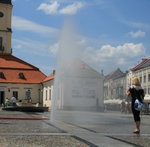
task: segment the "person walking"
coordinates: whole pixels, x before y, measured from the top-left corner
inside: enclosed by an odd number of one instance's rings
[[[140,124],[141,120],[140,115],[140,111],[138,111],[134,108],[134,104],[137,97],[140,101],[143,99],[144,99],[144,94],[145,96],[144,92],[143,88],[142,88],[138,78],[137,77],[133,77],[132,81],[132,85],[130,87],[126,92],[126,95],[129,96],[131,95],[132,100],[131,101],[131,106],[134,120],[135,124],[135,131],[132,132],[137,134],[140,133]]]
[[[30,98],[29,101],[30,104],[32,104],[32,98]]]
[[[130,112],[130,102],[127,102],[126,106],[127,110],[126,111],[128,115]]]
[[[126,114],[125,109],[125,103],[122,99],[121,106],[121,111],[122,115],[123,113]]]
[[[16,106],[16,98],[13,96],[11,100],[12,100],[12,105],[15,106]]]
[[[4,107],[7,107],[9,102],[9,99],[7,98],[5,99],[5,103]]]

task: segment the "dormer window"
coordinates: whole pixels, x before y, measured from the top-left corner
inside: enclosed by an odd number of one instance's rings
[[[19,73],[19,78],[24,79],[25,79],[25,77],[23,73]]]
[[[3,73],[4,72],[0,72],[0,78],[3,78],[4,80],[5,77]]]

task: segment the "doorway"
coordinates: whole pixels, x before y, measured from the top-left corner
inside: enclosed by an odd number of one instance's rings
[[[4,91],[0,91],[0,105],[4,104],[5,100],[4,95]]]

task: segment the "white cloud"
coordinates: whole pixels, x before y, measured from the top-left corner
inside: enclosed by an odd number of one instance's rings
[[[38,23],[33,22],[17,16],[13,16],[12,19],[12,25],[13,29],[19,30],[22,31],[28,31],[40,34],[41,35],[47,36],[47,35],[49,36],[53,34],[58,33],[58,30],[54,28],[49,27],[37,24]]]
[[[82,8],[84,5],[83,3],[79,2],[75,2],[74,4],[66,6],[66,7],[60,10],[60,13],[63,14],[67,14],[71,15],[72,14],[76,14],[78,9]]]
[[[20,52],[25,53],[29,53],[35,55],[44,56],[48,56],[48,49],[47,45],[46,45],[41,42],[36,41],[29,39],[24,38],[23,40],[19,39],[14,39],[12,40],[13,44],[13,49],[19,49]]]
[[[18,44],[13,47],[17,49],[23,48],[22,47],[22,45],[20,44]]]
[[[88,45],[87,44],[86,40],[82,40],[79,42],[81,46],[82,44],[82,49],[85,48],[81,56],[84,61],[88,64],[90,65],[91,64],[97,68],[105,69],[105,71],[109,71],[110,72],[115,69],[123,67],[128,68],[135,64],[136,60],[143,57],[145,54],[146,50],[143,44],[139,43],[139,44],[130,43],[126,43],[123,45],[116,46],[112,46],[108,44],[107,45],[103,45],[101,48],[96,50],[93,46],[84,47]],[[57,43],[49,47],[49,51],[54,55],[56,55],[58,52],[59,47],[60,43]],[[124,69],[127,70],[129,69]]]
[[[71,15],[76,14],[78,10],[84,6],[84,3],[82,2],[75,2],[71,5],[69,5],[59,10],[58,7],[59,9],[60,4],[56,1],[50,4],[43,3],[36,9],[38,10],[42,10],[47,14],[64,14]]]
[[[52,45],[49,47],[49,51],[54,55],[56,55],[58,52],[59,47],[59,43],[59,42]]]
[[[83,46],[88,46],[88,43],[86,39],[82,39],[81,37],[81,39],[78,43],[79,45],[85,47]]]
[[[146,33],[140,30],[136,31],[138,32],[134,32],[132,31],[127,34],[128,36],[129,34],[132,38],[145,37]]]
[[[143,23],[139,22],[135,22],[129,21],[124,20],[123,22],[128,25],[135,28],[139,28],[147,30],[150,30],[150,25],[148,24]]]
[[[54,14],[58,13],[58,10],[57,10],[60,4],[56,1],[54,2],[50,5],[50,4],[43,3],[36,9],[38,10],[42,10],[47,14]]]
[[[104,45],[99,49],[96,50],[92,47],[87,47],[84,52],[83,55],[84,60],[88,63],[94,65],[98,65],[99,68],[103,69],[108,72],[110,72],[118,68],[124,68],[124,67],[128,68],[135,64],[136,60],[140,58],[145,55],[146,50],[145,49],[144,45],[140,43],[139,44],[127,43],[123,44],[125,45],[121,45],[116,47],[109,45]],[[124,69],[127,70],[129,69]]]

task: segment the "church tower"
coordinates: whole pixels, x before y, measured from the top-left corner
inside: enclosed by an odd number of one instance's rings
[[[12,10],[13,6],[11,2],[11,0],[0,0],[0,55],[10,55],[12,54],[11,41],[12,33],[11,24]]]

